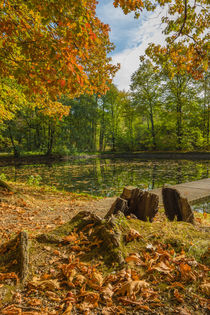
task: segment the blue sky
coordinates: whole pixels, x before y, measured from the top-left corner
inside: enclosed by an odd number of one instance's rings
[[[164,36],[162,35],[163,25],[161,25],[161,16],[163,12],[163,9],[159,9],[152,13],[143,12],[138,20],[134,19],[134,13],[124,15],[120,8],[114,8],[113,4],[113,0],[99,0],[99,3],[97,7],[97,15],[104,23],[109,24],[111,28],[110,37],[111,41],[115,44],[116,48],[111,54],[114,64],[119,63],[121,64],[121,68],[118,72],[114,80],[114,82],[120,90],[129,90],[130,78],[133,72],[138,69],[139,61],[139,56],[143,54],[149,43],[153,42],[163,44],[164,42]]]

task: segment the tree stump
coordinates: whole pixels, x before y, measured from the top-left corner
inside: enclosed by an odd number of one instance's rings
[[[0,268],[4,267],[2,266],[7,266],[6,269],[8,273],[13,272],[17,274],[21,282],[24,283],[28,275],[29,269],[28,270],[29,260],[29,247],[28,236],[26,232],[20,232],[15,238],[6,243],[1,245],[0,252],[1,252],[0,257]]]
[[[156,194],[145,191],[138,189],[133,192],[133,197],[130,199],[129,204],[129,209],[130,213],[134,214],[139,219],[143,221],[147,221],[149,219],[150,222],[152,222],[155,216],[158,211],[159,198]]]
[[[28,273],[29,256],[28,251],[29,248],[28,243],[28,236],[26,232],[20,232],[18,236],[19,240],[19,254],[20,274],[20,278],[21,282],[24,282],[27,277]]]
[[[132,199],[132,197],[133,199],[135,195],[138,194],[139,189],[135,187],[131,186],[126,186],[128,187],[124,187],[123,192],[120,197],[123,199],[128,200],[128,201]]]
[[[141,190],[137,188],[130,186],[124,188],[123,192],[119,198],[117,198],[106,215],[105,218],[107,218],[111,215],[117,214],[121,212],[125,215],[134,215],[139,219],[145,221],[150,220],[151,223],[158,210],[159,197],[156,194]]]
[[[121,212],[126,215],[128,212],[128,201],[123,199],[119,197],[119,198],[116,199],[112,205],[110,209],[105,216],[105,219],[111,216],[112,215],[116,215],[120,213]]]
[[[179,191],[173,188],[169,187],[164,187],[162,190],[163,202],[166,216],[167,216],[170,221],[173,221],[177,216],[177,221],[183,221],[191,223],[194,223],[194,217],[193,212],[186,198],[182,197]]]

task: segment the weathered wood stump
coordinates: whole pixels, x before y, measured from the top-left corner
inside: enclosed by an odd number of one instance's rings
[[[139,219],[145,221],[149,220],[151,223],[154,218],[158,210],[159,197],[156,194],[141,190],[137,188],[130,186],[124,188],[123,192],[120,197],[121,198],[117,198],[104,218],[108,218],[110,215],[115,214],[119,214],[119,212],[121,212],[125,215],[134,215]]]
[[[28,236],[26,232],[20,232],[18,236],[19,240],[19,254],[20,272],[20,278],[21,282],[24,282],[27,277],[28,273],[29,257],[29,255]]]
[[[26,232],[20,232],[15,238],[4,244],[0,247],[0,271],[3,266],[7,266],[7,272],[15,272],[18,276],[21,282],[24,283],[28,275],[29,269],[28,270],[29,262],[29,247],[28,236]]]
[[[183,221],[191,223],[194,223],[194,217],[193,212],[186,198],[182,197],[179,191],[173,188],[169,187],[164,187],[162,190],[163,203],[164,205],[165,213],[169,220],[172,221],[177,217],[177,221]]]
[[[128,211],[128,201],[123,199],[119,197],[119,198],[116,199],[112,205],[110,209],[107,213],[105,217],[106,218],[110,217],[112,215],[117,215],[121,212],[126,215]]]

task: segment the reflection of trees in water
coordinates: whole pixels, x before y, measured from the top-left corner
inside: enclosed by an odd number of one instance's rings
[[[151,189],[154,189],[155,187],[155,183],[157,175],[157,165],[155,164],[153,164],[152,173],[152,180]]]
[[[41,184],[53,185],[60,189],[64,189],[68,191],[83,191],[99,195],[115,195],[121,193],[123,187],[129,185],[136,186],[140,188],[147,188],[152,189],[163,186],[164,183],[172,184],[176,184],[208,177],[209,175],[209,167],[210,163],[206,161],[186,161],[182,160],[176,161],[146,161],[114,159],[102,159],[98,158],[87,161],[83,160],[79,161],[71,161],[68,163],[62,163],[42,165],[31,165],[4,167],[0,168],[0,174],[4,173],[9,180],[18,181],[27,181],[30,175],[40,175],[42,179]]]

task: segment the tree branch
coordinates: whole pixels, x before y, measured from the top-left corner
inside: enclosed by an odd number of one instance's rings
[[[184,14],[184,19],[181,27],[178,33],[174,39],[173,42],[181,35],[183,30],[186,23],[187,17],[187,0],[184,0],[184,7],[185,5]]]

